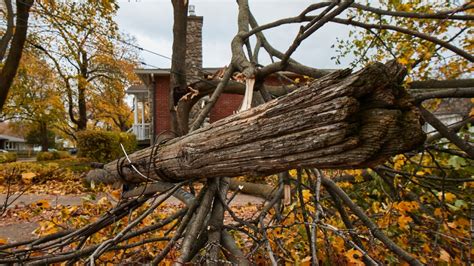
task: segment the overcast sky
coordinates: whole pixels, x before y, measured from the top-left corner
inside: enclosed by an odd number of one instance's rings
[[[119,9],[116,20],[121,30],[136,37],[139,46],[170,57],[172,52],[172,6],[170,0],[119,0]],[[230,42],[237,30],[237,5],[235,0],[190,0],[190,4],[195,6],[196,14],[204,17],[203,34],[203,67],[218,67],[228,64],[230,59]],[[348,28],[334,24],[328,24],[318,31],[305,41],[293,57],[302,63],[319,68],[340,68],[330,58],[336,54],[331,45],[336,42],[336,37],[343,38],[347,37]],[[281,0],[250,0],[250,7],[258,22],[262,24],[273,21],[277,19],[296,15],[314,1],[300,0],[285,1]],[[265,32],[268,39],[274,47],[284,51],[296,36],[299,26],[294,25],[281,27],[277,30],[270,30]],[[170,68],[170,60],[142,51],[143,62],[162,68]],[[268,55],[264,57],[268,63]]]

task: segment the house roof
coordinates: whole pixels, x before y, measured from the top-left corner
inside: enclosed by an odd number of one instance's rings
[[[135,84],[137,85],[133,85],[128,88],[127,88],[125,92],[128,94],[131,94],[144,93],[148,92],[146,85],[140,84]]]
[[[150,74],[161,76],[169,75],[171,70],[170,68],[156,68],[154,69],[135,69],[135,73],[138,75],[145,74],[145,75]],[[203,68],[203,72],[211,74],[223,68],[221,67],[205,67],[207,68]]]
[[[13,142],[22,142],[22,143],[26,142],[25,139],[12,136],[4,135],[0,134],[0,140],[7,140]]]

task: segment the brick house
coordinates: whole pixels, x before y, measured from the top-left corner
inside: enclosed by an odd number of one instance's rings
[[[164,132],[169,132],[171,128],[170,122],[169,103],[170,69],[161,69],[136,69],[135,72],[139,77],[143,84],[129,87],[126,91],[127,94],[134,95],[134,126],[129,130],[136,135],[141,145],[152,144],[155,137]],[[186,73],[189,84],[204,78],[206,75],[213,74],[223,68],[202,68],[202,35],[203,17],[190,13],[188,19],[187,36]],[[239,94],[228,94],[224,93],[219,97],[218,101],[212,110],[208,119],[210,123],[226,117],[233,114],[240,108],[244,96]],[[264,83],[268,85],[274,85],[281,84],[281,80],[275,77],[270,77]],[[291,79],[297,78],[293,73],[287,73]]]

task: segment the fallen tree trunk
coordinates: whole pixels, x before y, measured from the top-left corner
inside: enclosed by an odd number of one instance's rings
[[[186,135],[155,146],[144,149],[129,155],[129,160],[122,158],[107,164],[103,167],[108,173],[108,182],[117,181],[132,183],[154,180],[173,182],[195,178],[230,177],[245,175],[263,175],[272,174],[299,167],[338,168],[366,167],[378,164],[392,155],[414,149],[423,143],[425,136],[421,129],[419,113],[411,98],[400,85],[406,72],[402,66],[393,61],[386,64],[375,63],[353,74],[348,70],[336,71],[316,81],[289,94],[259,106],[226,118]]]

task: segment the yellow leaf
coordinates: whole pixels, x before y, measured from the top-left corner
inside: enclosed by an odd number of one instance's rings
[[[416,175],[420,176],[424,176],[425,174],[425,172],[423,171],[418,171],[417,170]]]
[[[293,169],[289,171],[290,176],[292,177],[296,177],[297,176],[297,172],[296,169]]]
[[[351,249],[345,253],[345,257],[347,258],[348,262],[357,265],[364,265],[363,261],[361,260],[362,256],[362,253],[359,251],[352,248],[353,249]]]
[[[405,58],[400,58],[399,57],[398,62],[403,65],[407,65],[408,64],[408,60]]]
[[[48,200],[42,199],[43,200],[39,200],[32,204],[34,205],[34,206],[45,209],[49,209],[51,207]]]
[[[7,239],[1,238],[0,239],[0,245],[4,245],[8,243]]]
[[[403,202],[396,203],[394,204],[394,208],[397,209],[400,213],[405,214],[407,213],[405,212],[410,212],[415,210],[419,208],[419,206],[417,202],[415,201],[401,201]]]
[[[455,198],[456,200],[456,195],[452,194],[454,193],[447,192],[445,193],[444,194],[445,201],[449,202],[453,202],[454,200]],[[443,197],[443,193],[442,192],[438,192],[438,197],[441,201]]]
[[[113,197],[114,198],[117,200],[120,200],[121,196],[121,190],[119,189],[115,190],[114,189],[111,193],[111,194]]]
[[[398,218],[398,222],[400,226],[400,227],[405,228],[408,224],[408,223],[413,221],[411,217],[402,215]]]
[[[35,173],[29,172],[27,173],[22,173],[22,179],[23,183],[28,184],[30,184],[33,180],[33,179],[36,175]]]
[[[300,261],[300,266],[307,266],[311,265],[311,258],[312,257],[308,256],[304,258]]]
[[[434,215],[438,217],[442,217],[442,212],[441,208],[436,208],[434,211]]]
[[[312,195],[310,191],[311,190],[306,189],[302,191],[304,201],[307,202],[309,201]]]
[[[108,199],[106,198],[108,197],[102,197],[97,203],[100,205],[108,205],[109,203]]]
[[[432,250],[429,244],[428,243],[424,243],[422,246],[422,249],[424,253],[428,253],[432,252]]]

